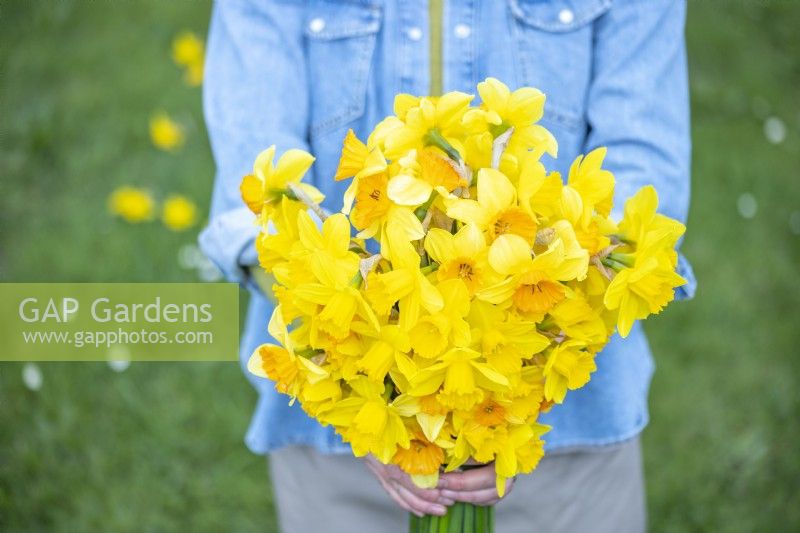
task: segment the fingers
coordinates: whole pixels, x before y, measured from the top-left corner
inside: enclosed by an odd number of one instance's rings
[[[419,516],[426,514],[433,515],[442,515],[446,514],[446,506],[424,500],[416,494],[397,481],[393,480],[394,487],[398,494],[411,509],[413,512]]]
[[[444,489],[442,492],[443,496],[451,498],[457,501],[475,504],[483,506],[493,505],[501,500],[495,488],[483,489],[477,491],[461,492],[451,491]],[[507,495],[510,489],[507,488],[505,495]]]
[[[457,501],[474,504],[480,506],[492,506],[499,502],[502,499],[498,497],[497,492],[490,489],[485,489],[481,491],[454,493],[454,497]]]
[[[482,505],[493,505],[501,500],[497,492],[494,468],[488,467],[471,471],[448,474],[448,478],[443,481],[447,487],[441,489],[441,496],[452,500]],[[510,478],[505,481],[505,490],[504,497],[512,491],[515,479]],[[472,474],[478,470],[487,471],[477,476]]]
[[[438,488],[447,490],[460,492],[465,491],[475,491],[495,487],[496,477],[494,464],[490,464],[483,467],[476,468],[461,472],[453,472],[442,474],[439,479]]]
[[[397,504],[405,510],[421,517],[425,514],[442,515],[446,514],[446,506],[455,503],[452,499],[442,497],[439,489],[423,489],[416,486],[407,474],[400,469],[392,465],[385,465],[371,458],[367,458],[365,462],[370,471],[375,475],[384,489]]]
[[[416,486],[411,478],[401,470],[398,469],[398,471],[390,473],[390,479],[402,486],[419,498],[431,503],[437,503],[446,505],[454,503],[452,500],[447,501],[442,501],[441,492],[439,489],[426,489]]]

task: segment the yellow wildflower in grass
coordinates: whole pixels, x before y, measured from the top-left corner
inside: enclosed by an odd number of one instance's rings
[[[189,85],[194,86],[200,85],[203,79],[204,47],[203,41],[197,37],[195,33],[188,31],[184,31],[175,37],[172,44],[172,57],[174,62],[179,66],[185,68],[185,80]]]
[[[180,124],[173,120],[165,112],[160,112],[150,117],[149,130],[152,143],[158,148],[165,151],[174,151],[182,147],[185,141],[185,134],[183,128]]]
[[[306,151],[288,150],[274,165],[275,147],[263,151],[241,185],[242,200],[255,213],[263,231],[256,240],[260,264],[274,279],[273,295],[278,304],[267,328],[279,344],[259,346],[248,363],[252,373],[272,379],[277,389],[298,400],[308,415],[333,427],[360,457],[371,452],[382,462],[396,464],[420,486],[435,487],[442,467],[448,472],[468,462],[495,462],[497,491],[501,496],[508,478],[533,470],[544,453],[542,436],[549,428],[538,423],[538,417],[589,381],[596,368],[595,360],[616,329],[626,336],[634,321],[656,312],[669,302],[683,280],[676,273],[676,246],[684,226],[658,213],[655,190],[647,186],[626,203],[624,219],[617,224],[611,217],[615,179],[603,165],[606,149],[596,149],[573,161],[566,182],[542,163],[543,153],[556,154],[554,137],[536,122],[543,116],[545,96],[531,87],[514,90],[491,78],[479,85],[481,106],[471,106],[472,95],[451,92],[439,97],[396,96],[393,115],[376,126],[365,143],[348,130],[334,180],[351,180],[342,200],[342,212],[330,215],[320,208],[321,192],[301,181],[314,159]]]
[[[111,193],[108,200],[108,208],[111,213],[118,216],[131,223],[137,223],[152,220],[154,213],[155,203],[149,192],[143,189],[127,186],[122,186]]]
[[[162,221],[170,230],[177,231],[183,231],[190,228],[196,224],[198,215],[196,205],[190,200],[184,196],[180,195],[172,195],[165,200],[162,206]]]

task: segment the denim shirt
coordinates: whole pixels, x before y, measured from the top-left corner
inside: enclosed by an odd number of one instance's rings
[[[333,181],[345,132],[351,127],[361,139],[392,109],[395,93],[428,94],[431,83],[427,0],[218,0],[214,7],[207,46],[204,109],[217,169],[210,220],[200,238],[201,247],[230,280],[248,284],[248,267],[257,264],[253,241],[258,229],[239,195],[239,183],[260,151],[275,143],[279,151],[301,147],[317,157],[308,179],[327,195],[324,208],[338,212],[347,183]],[[476,84],[492,75],[512,87],[533,86],[547,93],[543,123],[560,143],[556,161],[545,155],[544,164],[565,176],[574,157],[601,145],[609,147],[605,164],[617,177],[615,218],[619,219],[623,200],[647,183],[655,185],[660,197],[660,212],[685,222],[690,196],[690,142],[687,76],[684,42],[684,0],[444,0],[441,35],[443,89],[474,93]],[[638,324],[624,341],[616,336],[596,359],[597,369],[587,387],[569,393],[565,402],[540,418],[554,428],[545,436],[547,450],[612,444],[636,436],[648,422],[647,394],[654,365],[644,332]],[[245,441],[255,453],[265,453],[288,444],[310,445],[325,453],[350,451],[330,428],[323,428],[275,390],[271,381],[247,375],[260,395]],[[260,292],[253,291],[240,353],[242,365],[257,345],[270,341],[266,326],[273,306]],[[690,282],[676,291],[679,299],[693,296],[696,284],[688,263],[681,256],[678,271]]]

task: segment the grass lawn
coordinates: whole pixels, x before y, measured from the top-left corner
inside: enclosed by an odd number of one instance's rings
[[[800,21],[800,4],[786,1],[691,1],[688,27],[694,122],[694,198],[684,250],[693,263],[701,285],[696,300],[675,305],[648,325],[658,367],[651,394],[651,424],[644,433],[650,522],[652,531],[800,531],[800,358],[795,355],[800,335],[800,285],[795,281],[800,263]],[[133,226],[112,218],[106,212],[106,196],[120,184],[147,187],[159,198],[177,192],[194,199],[205,213],[214,171],[201,116],[199,88],[187,87],[169,55],[171,39],[184,28],[204,35],[210,10],[208,1],[44,2],[0,1],[0,280],[14,281],[195,281],[199,274],[179,265],[178,249],[195,241],[198,228],[173,234],[157,221]],[[241,441],[256,397],[234,363],[160,364],[135,363],[119,374],[104,364],[40,364],[44,384],[36,393],[23,385],[23,364],[0,362],[0,531],[40,530],[269,531],[276,529],[264,459],[247,452]],[[149,143],[147,118],[157,110],[167,110],[187,131],[187,143],[177,155],[158,151]]]

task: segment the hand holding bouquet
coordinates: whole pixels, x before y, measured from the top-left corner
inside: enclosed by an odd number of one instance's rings
[[[348,132],[335,180],[351,179],[341,213],[328,215],[318,206],[324,197],[317,189],[301,180],[314,158],[300,150],[289,150],[274,164],[274,146],[260,154],[241,187],[242,197],[264,228],[256,242],[261,266],[275,278],[274,293],[277,303],[268,330],[280,345],[260,345],[249,361],[250,372],[269,378],[316,420],[333,426],[359,457],[370,453],[383,463],[399,465],[421,487],[435,487],[440,472],[457,470],[470,461],[495,462],[498,495],[503,495],[506,479],[533,470],[543,455],[543,435],[549,428],[537,422],[538,415],[590,380],[597,356],[616,329],[624,338],[636,321],[658,312],[674,298],[674,288],[686,282],[676,272],[676,244],[685,226],[656,212],[658,201],[654,187],[646,186],[625,202],[624,217],[618,224],[611,219],[615,177],[601,166],[607,150],[601,147],[573,161],[565,184],[558,172],[547,172],[540,160],[544,153],[557,156],[557,140],[537,122],[542,116],[546,95],[531,87],[512,91],[491,77],[477,86],[482,103],[472,107],[473,96],[455,91],[439,97],[396,96],[394,114],[380,122],[365,143]],[[453,531],[491,522],[491,512],[460,504],[443,520]]]

